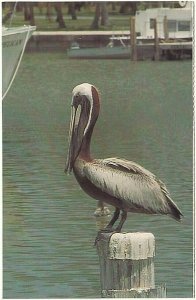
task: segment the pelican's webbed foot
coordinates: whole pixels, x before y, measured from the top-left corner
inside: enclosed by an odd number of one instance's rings
[[[113,226],[115,222],[116,222],[118,218],[120,213],[120,209],[118,208],[116,208],[115,212],[113,217],[109,223],[105,228],[105,229],[98,231],[98,233],[94,243],[95,246],[99,240],[104,238],[104,235],[108,237],[109,234],[111,238],[111,236],[112,234],[121,232],[122,227],[127,217],[127,212],[124,210],[122,210],[121,219],[118,225],[114,230]]]

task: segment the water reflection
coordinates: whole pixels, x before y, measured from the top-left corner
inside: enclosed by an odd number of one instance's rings
[[[97,231],[103,230],[108,224],[111,218],[111,216],[103,216],[99,217],[96,217],[95,222],[96,220],[96,227]]]

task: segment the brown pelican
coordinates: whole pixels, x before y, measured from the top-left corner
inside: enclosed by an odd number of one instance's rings
[[[158,179],[155,175],[141,166],[134,162],[118,158],[93,159],[90,150],[90,145],[93,129],[99,114],[100,107],[99,94],[95,86],[87,83],[83,83],[75,87],[72,92],[71,115],[69,138],[69,148],[65,171],[69,173],[73,170],[75,176],[82,189],[89,195],[94,198],[115,206],[115,211],[113,217],[105,229],[109,231],[113,231],[113,226],[119,217],[120,211],[122,211],[120,222],[115,231],[120,232],[123,225],[127,217],[127,212],[153,214],[159,214],[168,215],[180,222],[182,214],[178,207],[173,201],[164,183]]]

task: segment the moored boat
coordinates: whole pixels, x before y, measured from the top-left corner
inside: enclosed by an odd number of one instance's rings
[[[2,98],[3,100],[7,93],[10,88],[13,81],[15,77],[21,61],[27,43],[33,32],[37,28],[34,26],[25,26],[21,27],[13,27],[9,28],[3,27],[2,30]]]
[[[108,45],[104,47],[96,47],[82,48],[77,42],[73,42],[70,48],[70,49],[67,50],[67,54],[69,58],[76,58],[80,59],[81,58],[85,58],[90,59],[88,58],[95,59],[125,59],[130,58],[131,53],[131,49],[129,44],[130,42],[130,37],[128,36],[113,37],[115,36],[111,37],[110,37]],[[125,42],[128,41],[128,44]]]

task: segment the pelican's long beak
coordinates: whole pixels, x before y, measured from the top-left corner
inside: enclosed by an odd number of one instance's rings
[[[70,173],[72,171],[74,163],[80,151],[84,135],[85,126],[86,124],[80,120],[82,120],[82,112],[81,105],[76,106],[78,107],[72,106],[71,111],[70,131],[69,132],[69,143],[68,154],[66,163],[65,170],[66,173]]]
[[[91,133],[96,120],[96,118],[93,113],[93,95],[95,88],[91,85],[87,83],[82,84],[77,86],[73,89],[72,94],[71,118],[70,124],[69,139],[69,146],[67,160],[65,170],[65,172],[70,173],[72,170],[75,162],[80,152],[85,137],[90,136],[89,131],[91,128]],[[84,143],[84,147],[88,146]],[[89,139],[87,143],[90,143]]]

